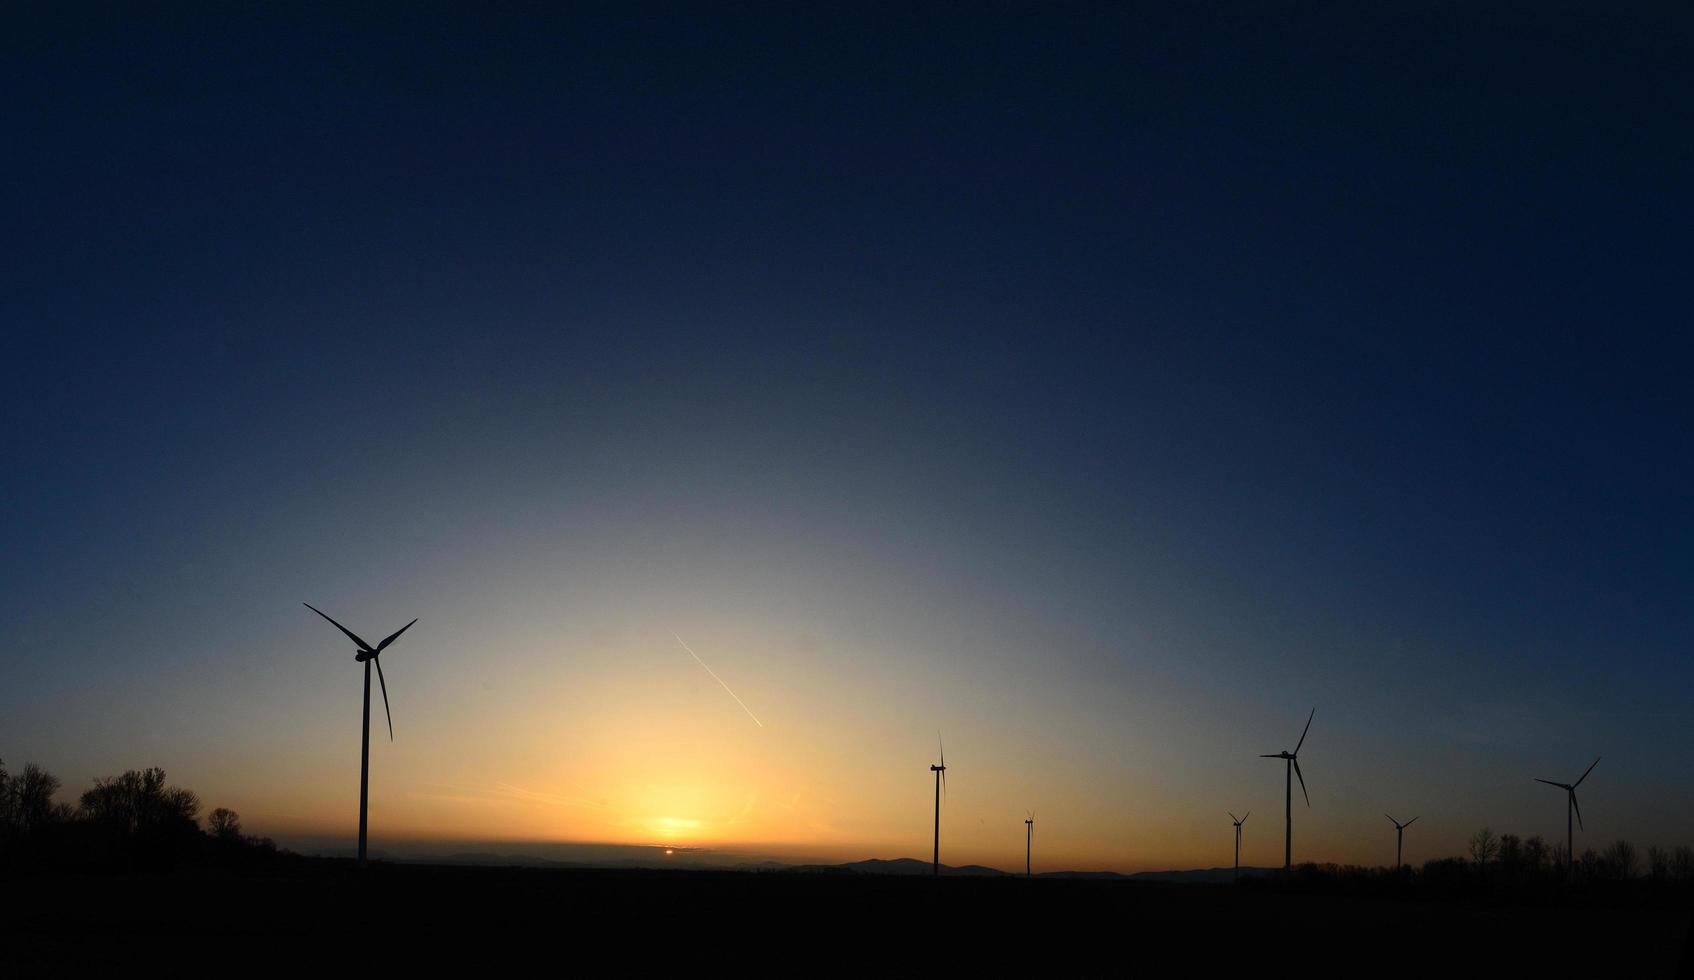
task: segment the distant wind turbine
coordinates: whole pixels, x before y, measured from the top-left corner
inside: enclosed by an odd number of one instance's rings
[[[1534,780],[1564,789],[1567,793],[1567,828],[1566,875],[1568,880],[1572,870],[1573,848],[1573,835],[1571,821],[1573,813],[1577,826],[1581,826],[1581,816],[1575,790],[1598,763],[1601,757],[1598,757],[1574,784],[1567,784],[1538,778]]]
[[[1291,790],[1293,777],[1297,775],[1302,786],[1302,791],[1309,808],[1309,795],[1306,789],[1297,759],[1298,752],[1303,743],[1315,713],[1315,707],[1308,718],[1308,722],[1293,752],[1284,751],[1279,753],[1260,755],[1265,758],[1277,758],[1285,760],[1285,869],[1291,868]]]
[[[936,777],[935,811],[934,824],[934,846],[932,858],[934,876],[939,876],[939,816],[943,789],[945,784],[945,774],[946,768],[944,754],[944,747],[938,732],[938,747],[940,751],[940,764],[929,767]]]
[[[1402,824],[1390,815],[1384,814],[1395,826],[1397,831],[1396,860],[1395,867],[1397,871],[1403,866],[1402,857],[1403,831],[1420,817],[1415,817]]]
[[[1031,866],[1032,841],[1033,837],[1033,811],[1028,811],[1028,816],[1024,822],[1026,823],[1026,878],[1032,877]]]
[[[1236,818],[1232,812],[1226,811],[1233,822],[1235,842],[1234,877],[1239,879],[1240,855],[1242,832],[1242,826],[1250,814],[1250,810],[1240,818]]]
[[[363,868],[366,860],[370,697],[370,684],[371,666],[375,664],[384,702],[385,712],[392,742],[393,738],[392,719],[387,696],[385,681],[378,658],[380,653],[404,632],[417,622],[416,618],[383,640],[374,648],[331,617],[307,603],[302,604],[335,626],[356,644],[359,651],[355,657],[356,661],[364,664],[364,687],[361,755],[358,847],[358,865]]]

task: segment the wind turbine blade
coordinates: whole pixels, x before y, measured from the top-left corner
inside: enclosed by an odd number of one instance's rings
[[[414,620],[381,641],[376,648],[377,652],[380,652],[418,621],[415,617]]]
[[[1250,815],[1250,810],[1248,813],[1244,815],[1241,819],[1241,823],[1244,823]]]
[[[1293,753],[1297,754],[1303,744],[1304,739],[1309,731],[1310,725],[1315,714],[1315,706],[1308,718],[1308,722]]]
[[[942,786],[943,796],[944,800],[947,795],[947,787],[946,770],[943,762],[943,766],[940,772]]]
[[[376,666],[384,702],[385,714],[387,718],[391,741],[393,741],[393,734],[392,721],[386,689],[385,681],[379,659],[373,656],[371,659]]]
[[[1570,785],[1547,780],[1536,777],[1535,776],[1534,781],[1542,782],[1548,785],[1552,785],[1556,787],[1565,789],[1569,791],[1575,788]]]
[[[1417,821],[1416,820],[1420,818],[1415,816],[1415,817],[1408,821],[1401,827],[1408,827]]]
[[[1585,780],[1587,776],[1597,764],[1600,759],[1598,756],[1595,761],[1573,785],[1573,789],[1581,784],[1581,782]]]
[[[375,652],[370,645],[329,616],[308,603],[302,603],[304,605],[334,625],[349,638],[354,641],[359,648],[366,652]]]
[[[938,731],[938,746],[940,757],[940,764],[944,769],[945,765],[944,744],[941,735]]]
[[[1226,811],[1230,817],[1233,823],[1239,823],[1240,821],[1232,812]]]
[[[1292,760],[1293,767],[1302,787],[1302,791],[1308,806],[1310,805],[1309,798],[1303,779],[1303,775],[1299,765],[1297,759]]]
[[[1398,827],[1401,826],[1397,820],[1390,815],[1385,813],[1384,815],[1393,823]]]
[[[1570,791],[1570,802],[1575,811],[1577,819],[1578,827],[1585,830],[1583,825],[1579,802],[1578,802],[1574,789]]]
[[[1281,758],[1284,757],[1280,754],[1262,754],[1258,757],[1265,758]]]

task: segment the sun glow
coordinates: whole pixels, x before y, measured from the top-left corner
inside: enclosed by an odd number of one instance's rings
[[[701,826],[701,821],[671,816],[657,817],[649,822],[649,826],[656,833],[670,837],[691,836],[695,834]]]

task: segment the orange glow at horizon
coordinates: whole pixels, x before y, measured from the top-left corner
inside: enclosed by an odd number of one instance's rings
[[[1123,703],[1080,680],[1043,676],[1040,662],[971,650],[972,659],[923,658],[867,640],[828,640],[791,626],[726,623],[698,614],[688,621],[689,639],[720,679],[707,675],[659,622],[645,629],[545,624],[543,635],[514,637],[480,662],[451,653],[477,647],[484,624],[423,623],[385,656],[397,736],[372,732],[370,845],[440,842],[630,845],[805,862],[930,857],[936,728],[945,733],[949,779],[941,816],[941,861],[1021,869],[1027,809],[1041,814],[1033,861],[1038,870],[1150,870],[1228,865],[1234,836],[1225,808],[1255,811],[1243,838],[1243,865],[1281,864],[1283,774],[1254,755],[1297,738],[1304,712],[1276,712],[1261,734],[1196,725],[1155,690]],[[348,839],[357,825],[359,677],[336,657],[314,655],[304,667],[266,677],[273,700],[260,726],[231,715],[228,739],[207,739],[169,770],[173,782],[197,790],[207,805],[235,808],[252,834]],[[1376,810],[1335,804],[1341,773],[1366,771],[1378,751],[1366,741],[1339,742],[1321,710],[1305,751],[1315,806],[1295,805],[1295,859],[1376,862],[1391,858],[1392,835],[1370,821]],[[1407,842],[1408,861],[1456,853],[1471,828],[1434,813]],[[309,643],[334,649],[334,641],[308,633]],[[78,791],[78,774],[66,772],[67,790]],[[1054,687],[1026,700],[1014,693]],[[137,763],[116,756],[111,771]]]

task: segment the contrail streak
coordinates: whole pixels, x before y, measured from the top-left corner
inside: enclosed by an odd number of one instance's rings
[[[729,687],[692,649],[680,636],[673,631],[673,635],[677,640],[696,662],[711,675],[761,729],[765,727],[762,723],[736,694]]]

